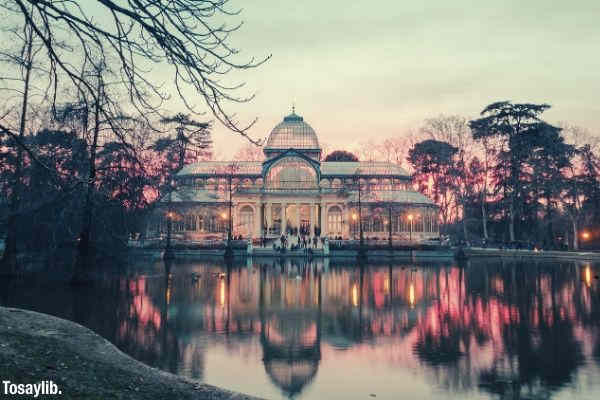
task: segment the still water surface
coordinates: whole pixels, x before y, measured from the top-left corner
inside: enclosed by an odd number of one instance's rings
[[[600,399],[600,265],[582,262],[512,262],[488,259],[458,264],[454,262],[371,264],[360,267],[351,262],[269,260],[238,263],[228,266],[221,261],[177,262],[166,266],[161,262],[144,262],[99,276],[94,288],[73,289],[61,283],[50,283],[41,275],[38,281],[0,282],[0,304],[31,309],[73,320],[96,331],[129,355],[149,365],[207,383],[266,398],[329,399],[465,398]]]

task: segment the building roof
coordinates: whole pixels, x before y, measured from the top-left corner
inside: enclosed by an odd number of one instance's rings
[[[294,148],[295,149],[309,149],[318,150],[320,148],[317,136],[313,128],[304,121],[302,117],[293,112],[284,118],[284,120],[274,127],[265,145],[265,150],[286,149]]]
[[[360,162],[350,162],[335,161],[331,162],[321,162],[321,176],[352,176],[356,175],[367,176],[401,176],[408,177],[411,175],[398,165],[388,162],[378,162],[374,161]]]
[[[356,175],[374,177],[380,176],[385,177],[410,177],[409,173],[398,165],[387,162],[346,162],[337,161],[333,162],[320,162],[321,177],[325,178],[332,177],[350,177]],[[204,161],[187,165],[176,174],[179,176],[193,175],[228,176],[233,172],[233,176],[253,176],[260,177],[262,173],[263,162],[257,161]]]
[[[187,165],[177,173],[178,176],[189,175],[230,175],[233,171],[233,175],[261,175],[262,169],[262,162],[258,161],[205,161]]]
[[[366,203],[387,203],[391,202],[395,203],[412,204],[428,204],[434,206],[435,204],[433,201],[421,193],[416,191],[398,190],[388,191],[365,192],[361,193],[361,202]],[[353,191],[348,194],[349,202],[358,203],[358,191]]]
[[[171,201],[175,203],[180,202],[216,203],[225,203],[228,201],[225,195],[221,192],[209,190],[195,189],[191,187],[181,187],[172,193],[171,197]],[[168,195],[162,198],[161,202],[165,203],[169,201]]]

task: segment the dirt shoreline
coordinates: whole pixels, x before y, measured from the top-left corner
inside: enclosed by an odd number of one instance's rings
[[[32,384],[50,380],[57,384],[62,396],[41,395],[37,398],[86,399],[184,399],[249,400],[256,398],[195,382],[148,366],[135,360],[122,352],[105,339],[88,329],[76,323],[44,314],[21,309],[0,307],[0,397],[4,397],[4,386],[1,382],[8,380],[13,383]],[[33,396],[14,396],[13,398],[33,398]]]

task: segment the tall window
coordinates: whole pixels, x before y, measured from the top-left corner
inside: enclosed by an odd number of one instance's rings
[[[196,231],[196,226],[197,228],[196,221],[196,216],[194,215],[185,215],[184,219],[185,221],[185,230],[188,231]]]
[[[247,205],[241,208],[240,215],[240,231],[243,236],[248,237],[252,235],[252,228],[254,225],[254,216],[253,209]]]
[[[329,209],[328,214],[328,233],[331,235],[342,235],[342,212],[341,208],[337,206],[334,206]]]

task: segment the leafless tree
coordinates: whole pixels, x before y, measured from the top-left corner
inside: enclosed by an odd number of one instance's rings
[[[6,31],[21,47],[15,51],[8,49],[0,50],[0,61],[5,65],[16,67],[14,76],[8,73],[0,78],[3,84],[0,88],[4,93],[10,93],[7,97],[15,99],[14,107],[20,111],[12,112],[10,105],[6,106],[10,109],[2,119],[8,121],[13,120],[17,122],[17,126],[12,127],[15,136],[19,136],[17,142],[23,143],[26,131],[26,125],[28,118],[29,102],[33,89],[32,76],[37,68],[35,61],[42,47],[35,39],[33,30],[30,25],[24,25],[20,28],[12,28]],[[17,269],[17,243],[16,230],[18,209],[21,205],[20,196],[22,192],[22,176],[24,152],[22,147],[17,145],[15,162],[13,168],[13,178],[10,184],[9,211],[7,222],[8,233],[4,252],[1,260],[5,267],[5,271],[12,272]],[[12,116],[16,118],[6,118]],[[5,125],[4,130],[8,130]]]
[[[31,63],[26,59],[35,56],[45,59],[47,92],[52,109],[56,114],[65,94],[80,101],[86,117],[93,116],[92,130],[82,129],[88,136],[92,155],[100,144],[99,126],[104,124],[128,147],[127,133],[115,111],[122,108],[149,123],[164,116],[164,102],[175,94],[192,113],[199,113],[199,107],[187,99],[200,96],[215,118],[231,130],[247,138],[250,142],[259,143],[246,135],[247,131],[255,122],[243,123],[235,115],[225,110],[227,102],[239,103],[251,100],[253,95],[240,96],[238,91],[244,84],[228,84],[226,78],[230,71],[256,67],[268,59],[239,61],[238,50],[230,46],[229,38],[241,25],[228,26],[220,22],[226,17],[236,16],[240,12],[228,10],[228,0],[176,0],[165,2],[150,0],[135,0],[124,2],[101,0],[86,2],[75,0],[0,0],[0,6],[8,20],[20,23],[23,28],[22,70],[26,78],[19,127],[9,125],[5,114],[0,120],[1,134],[11,137],[19,146],[19,158],[25,150],[35,162],[35,149],[26,148],[23,140],[19,140],[25,130],[29,94]],[[173,93],[169,93],[164,83],[156,80],[156,72],[168,69],[172,80]],[[104,70],[110,65],[112,83],[104,81],[99,87],[99,74],[84,72]],[[96,173],[92,164],[87,184],[90,191],[94,184]],[[121,87],[114,92],[124,96],[108,95],[105,88],[109,85]],[[18,199],[18,184],[15,188],[14,204]]]
[[[147,118],[161,113],[163,102],[171,97],[162,82],[155,81],[157,68],[170,69],[175,92],[191,112],[198,112],[197,106],[188,100],[192,96],[201,96],[215,118],[231,130],[249,138],[246,133],[255,121],[243,124],[235,115],[225,110],[225,102],[248,102],[254,95],[240,96],[238,91],[244,84],[227,84],[224,76],[231,71],[256,67],[268,59],[239,61],[239,51],[229,44],[230,35],[239,29],[241,23],[230,27],[217,21],[236,15],[240,12],[228,10],[228,0],[174,0],[167,2],[148,0],[135,0],[124,2],[105,0],[86,2],[74,0],[1,0],[0,6],[8,12],[9,18],[23,18],[25,25],[29,26],[35,39],[41,41],[53,80],[53,99],[58,98],[60,82],[66,81],[79,91],[94,93],[94,82],[80,74],[81,66],[90,60],[99,61],[118,72],[118,80],[125,90],[131,107]],[[69,46],[56,46],[65,41]]]

